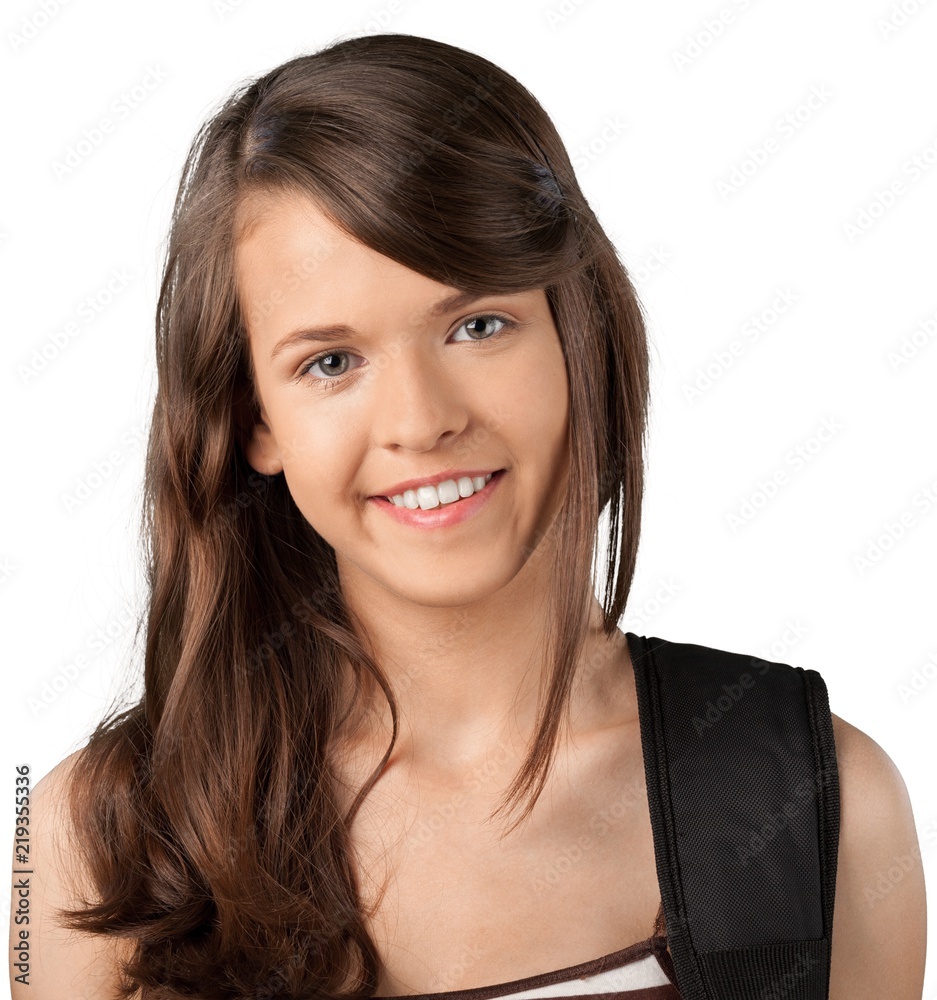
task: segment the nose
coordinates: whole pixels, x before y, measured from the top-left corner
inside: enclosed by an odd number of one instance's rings
[[[392,357],[390,352],[371,366],[374,439],[379,446],[387,448],[399,447],[416,452],[433,450],[443,439],[456,437],[465,427],[469,419],[464,392],[452,370],[448,370],[443,358],[431,348],[423,347],[412,338]]]

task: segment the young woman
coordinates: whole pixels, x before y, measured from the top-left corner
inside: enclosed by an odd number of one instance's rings
[[[667,944],[647,800],[633,665],[620,622],[634,572],[641,514],[648,358],[642,315],[630,280],[579,188],[561,139],[538,102],[511,76],[482,57],[427,38],[383,34],[352,39],[286,63],[234,94],[195,139],[179,189],[157,315],[158,390],[147,457],[146,494],[149,591],[144,698],[109,720],[37,786],[32,806],[34,885],[30,986],[13,980],[13,997],[296,998],[454,993],[460,997],[606,995],[648,1000],[679,997]],[[871,738],[833,716],[842,806],[830,997],[918,999],[925,955],[923,882],[911,809],[901,775]],[[899,855],[917,857],[896,889],[871,907],[866,892]],[[594,595],[592,564],[601,512],[609,507],[602,603]]]

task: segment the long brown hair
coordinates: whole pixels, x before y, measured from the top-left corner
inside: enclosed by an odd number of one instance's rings
[[[131,938],[136,950],[124,969],[126,991],[147,998],[367,997],[377,989],[378,955],[364,924],[347,835],[351,819],[390,756],[398,731],[393,692],[341,597],[334,551],[299,513],[282,475],[260,476],[246,462],[241,443],[257,407],[250,353],[235,281],[236,210],[246,194],[267,188],[311,193],[345,232],[382,254],[441,283],[481,293],[544,289],[562,342],[570,389],[569,474],[566,498],[550,530],[563,571],[551,574],[550,679],[529,751],[495,814],[528,798],[518,822],[528,816],[547,779],[586,633],[600,514],[608,504],[603,587],[604,633],[610,637],[623,613],[635,567],[643,493],[648,364],[645,326],[631,281],[577,184],[566,149],[542,106],[513,76],[476,54],[426,37],[386,34],[351,38],[288,62],[238,89],[200,129],[189,152],[176,198],[155,326],[158,388],[147,450],[143,518],[148,584],[143,698],[131,708],[109,713],[76,760],[68,801],[95,897],[65,914],[74,929]],[[380,686],[390,704],[394,735],[383,759],[342,815],[326,750],[352,709],[340,686],[348,665]]]

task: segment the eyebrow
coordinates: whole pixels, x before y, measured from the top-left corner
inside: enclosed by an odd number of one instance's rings
[[[344,324],[339,324],[320,327],[303,327],[289,334],[274,347],[270,355],[271,361],[285,350],[297,343],[311,341],[323,343],[331,343],[355,335],[355,330]],[[428,311],[428,316],[432,318],[438,317],[483,298],[483,294],[462,291],[449,296],[435,303]]]

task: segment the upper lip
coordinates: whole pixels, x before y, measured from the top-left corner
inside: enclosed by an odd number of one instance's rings
[[[391,496],[402,494],[408,490],[427,485],[437,486],[441,483],[451,479],[456,481],[464,477],[473,478],[487,476],[489,472],[493,473],[501,469],[484,468],[486,469],[451,469],[427,475],[422,477],[405,480],[378,492],[373,496],[393,497]]]

